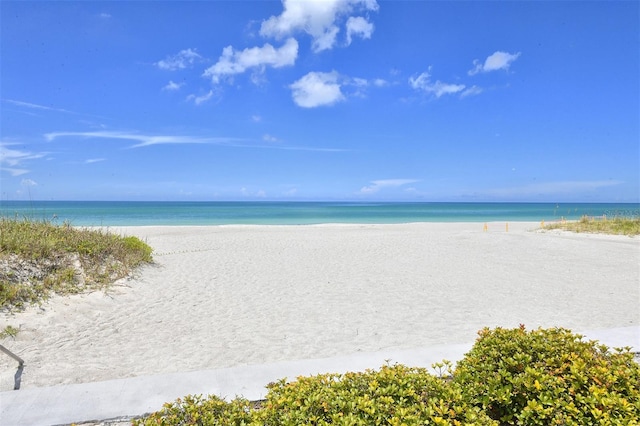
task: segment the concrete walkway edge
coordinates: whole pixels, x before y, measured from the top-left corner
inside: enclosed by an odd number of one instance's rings
[[[243,366],[221,369],[156,375],[89,383],[25,389],[14,391],[0,392],[0,424],[7,426],[48,426],[138,416],[159,410],[165,402],[169,402],[189,394],[216,395],[229,400],[239,395],[253,401],[265,397],[267,384],[285,377],[292,380],[299,376],[377,369],[387,362],[430,368],[433,363],[446,359],[456,363],[472,347],[473,343],[466,344],[444,345],[412,350],[361,353],[333,358],[292,361],[258,365]],[[630,346],[634,352],[640,351],[640,326],[580,332],[590,340],[597,340],[610,347]]]

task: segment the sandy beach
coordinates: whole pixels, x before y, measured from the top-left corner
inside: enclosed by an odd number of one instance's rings
[[[327,357],[382,350],[419,348],[431,345],[472,342],[481,327],[514,327],[524,323],[528,328],[559,326],[577,330],[623,327],[640,324],[640,238],[539,231],[540,223],[514,223],[490,223],[485,233],[482,223],[425,223],[393,225],[146,227],[111,228],[112,232],[141,237],[154,248],[154,264],[139,269],[132,278],[118,282],[108,291],[68,297],[54,297],[40,307],[32,307],[21,313],[0,315],[0,330],[9,324],[20,329],[18,336],[0,341],[26,361],[21,388],[97,381],[161,373],[191,371],[280,361]],[[2,372],[12,380],[15,362],[5,356],[0,357]]]

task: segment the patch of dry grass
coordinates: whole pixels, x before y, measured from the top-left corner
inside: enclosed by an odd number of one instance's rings
[[[631,236],[640,235],[640,217],[632,217],[634,218],[622,217],[607,218],[605,217],[599,218],[584,216],[578,221],[568,221],[545,226],[544,229],[558,229],[581,233],[596,233],[622,235],[626,235]]]
[[[44,221],[40,221],[0,218],[0,309],[22,308],[27,304],[36,303],[48,297],[51,293],[68,294],[106,287],[113,282],[130,274],[135,267],[143,263],[152,261],[152,249],[147,244],[135,237],[123,237],[102,230],[80,229],[72,227],[68,224],[56,225]]]

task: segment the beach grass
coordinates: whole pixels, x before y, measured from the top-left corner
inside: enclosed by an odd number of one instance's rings
[[[633,236],[640,235],[640,217],[620,217],[608,218],[605,216],[601,217],[595,217],[583,216],[579,221],[565,221],[544,226],[544,229],[557,229],[570,231],[580,233],[596,233]]]
[[[56,225],[49,222],[15,218],[0,218],[0,310],[22,308],[28,304],[41,302],[53,293],[70,294],[107,287],[115,281],[130,274],[136,266],[152,261],[152,249],[146,243],[135,237],[125,237],[113,234],[101,229],[77,229],[68,224]]]

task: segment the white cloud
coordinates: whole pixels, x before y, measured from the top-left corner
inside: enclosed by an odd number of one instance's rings
[[[341,23],[345,16],[349,15],[355,10],[377,11],[378,7],[376,0],[283,0],[283,13],[278,16],[272,16],[261,24],[260,35],[280,39],[291,35],[299,31],[304,31],[313,38],[312,47],[315,53],[334,47],[339,29],[337,24]],[[373,27],[369,30],[359,27],[359,35],[365,38],[370,37]],[[368,37],[364,37],[368,30]],[[362,25],[361,22],[354,25]]]
[[[255,114],[251,116],[251,120],[256,123],[258,123],[262,121],[262,116],[258,115],[259,114]]]
[[[339,29],[337,26],[330,26],[325,33],[321,35],[314,39],[312,46],[313,52],[319,52],[325,50],[331,49],[335,45]]]
[[[338,73],[334,71],[329,73],[315,72],[310,72],[289,86],[292,90],[292,96],[295,103],[299,106],[309,108],[334,104],[345,99],[341,91],[341,87],[338,81]]]
[[[27,169],[22,169],[11,167],[6,167],[0,166],[0,170],[3,170],[7,172],[13,176],[18,176],[29,173],[31,171]]]
[[[168,57],[163,60],[156,62],[155,65],[159,68],[165,70],[173,71],[190,67],[198,60],[199,60],[203,57],[194,49],[189,48],[181,51],[177,54]]]
[[[48,142],[63,137],[69,137],[90,138],[122,140],[137,141],[138,143],[130,147],[133,148],[165,144],[228,144],[241,140],[233,138],[201,138],[189,136],[163,135],[147,135],[135,133],[131,133],[111,131],[98,131],[94,132],[54,132],[43,135]]]
[[[34,180],[30,179],[22,179],[21,184],[21,186],[25,186],[28,187],[33,186],[37,186],[38,184]]]
[[[468,88],[463,91],[460,96],[462,97],[473,96],[481,94],[484,90],[482,88],[475,85],[473,86]]]
[[[374,29],[374,25],[362,17],[350,17],[347,21],[346,25],[347,33],[347,44],[350,45],[352,41],[352,38],[355,34],[363,39],[370,39]]]
[[[11,148],[9,147],[15,145],[15,144],[4,142],[0,143],[0,170],[5,171],[13,176],[19,176],[30,172],[30,170],[23,168],[22,164],[30,160],[39,159],[45,157],[48,153],[44,152],[40,153],[35,153]]]
[[[107,159],[103,158],[97,158],[93,159],[89,159],[85,160],[85,164],[90,164],[104,161]]]
[[[518,187],[504,188],[500,188],[487,191],[487,195],[495,197],[516,198],[524,198],[536,196],[559,195],[574,194],[586,191],[594,191],[603,188],[619,185],[624,183],[622,180],[611,180],[589,181],[569,181],[547,182],[535,183]]]
[[[18,106],[33,109],[51,111],[61,112],[65,113],[76,114],[75,112],[59,108],[50,107],[32,103],[7,99],[6,98],[5,102]]]
[[[438,98],[446,94],[454,94],[463,91],[466,86],[459,84],[451,84],[440,82],[442,81],[431,82],[429,72],[424,72],[418,76],[409,78],[409,83],[411,87],[417,90],[421,90],[434,95]]]
[[[163,90],[168,91],[176,91],[180,89],[184,84],[185,83],[175,83],[171,79],[167,85],[163,87]]]
[[[467,73],[470,75],[474,75],[483,72],[489,72],[503,69],[508,70],[511,64],[520,56],[520,52],[513,54],[507,52],[497,51],[487,57],[483,64],[477,59],[473,61],[474,67]]]
[[[57,112],[68,114],[81,115],[79,116],[92,117],[102,119],[106,118],[98,115],[91,114],[68,110],[66,109],[47,106],[27,102],[8,99],[2,99],[2,101],[22,108],[28,108],[32,110],[48,111]],[[31,115],[36,115],[29,112],[23,111],[19,111]]]
[[[355,78],[352,79],[352,83],[354,86],[361,87],[365,87],[369,85],[369,83],[366,79],[353,77]]]
[[[263,140],[266,142],[272,143],[276,143],[280,142],[280,139],[272,135],[268,134],[264,134],[263,136]]]
[[[97,131],[93,132],[56,132],[48,133],[43,135],[47,141],[53,141],[59,138],[71,137],[76,138],[90,138],[133,141],[138,142],[128,148],[137,148],[155,145],[170,144],[204,144],[223,145],[229,147],[266,149],[275,149],[297,151],[326,152],[344,152],[348,150],[337,148],[307,147],[301,146],[288,146],[277,144],[269,144],[259,145],[251,142],[246,139],[226,137],[200,137],[173,135],[151,135],[129,132],[107,131]]]
[[[254,191],[256,192],[247,189],[246,187],[242,187],[240,190],[241,194],[246,197],[265,198],[267,195],[266,191],[262,190]]]
[[[199,96],[192,94],[188,96],[187,96],[186,100],[188,101],[192,101],[197,105],[199,105],[209,100],[213,97],[214,93],[212,89],[209,92],[203,95]]]
[[[274,48],[271,44],[267,43],[261,47],[248,48],[241,51],[235,51],[232,46],[225,47],[217,63],[205,70],[203,76],[211,78],[212,82],[217,84],[222,77],[235,75],[241,73],[250,68],[269,66],[276,68],[293,65],[297,57],[298,51],[298,43],[294,38],[289,38],[281,48]]]
[[[372,194],[376,193],[385,188],[393,188],[402,186],[408,184],[419,182],[419,180],[413,179],[389,179],[385,180],[378,180],[372,181],[370,185],[362,188],[358,191],[362,194]]]
[[[362,98],[366,97],[367,89],[372,83],[366,79],[354,77],[355,78],[348,78],[344,79],[343,86],[352,86],[354,89],[351,91],[347,92],[347,96],[353,96]]]

